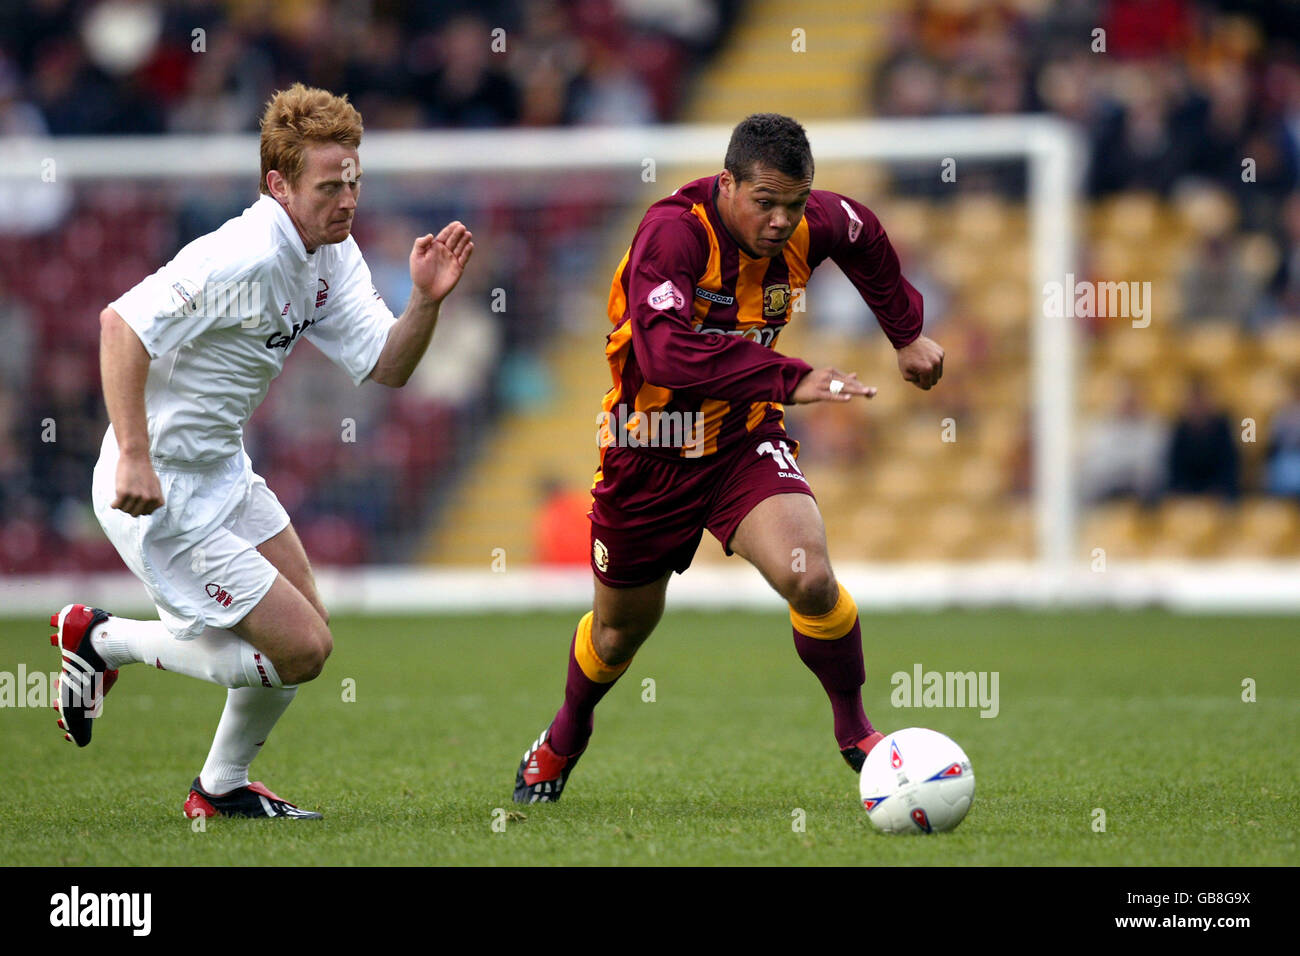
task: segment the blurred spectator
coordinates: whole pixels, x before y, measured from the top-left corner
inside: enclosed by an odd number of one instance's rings
[[[32,170],[41,172],[42,181],[37,185],[17,180],[0,180],[0,234],[29,234],[47,231],[63,219],[72,203],[69,188],[57,179],[57,165],[51,169],[45,165],[51,158],[53,144],[48,140],[48,128],[42,115],[35,105],[22,98],[18,74],[0,52],[0,139],[15,152],[14,158],[20,162],[29,163]]]
[[[587,518],[591,505],[591,492],[567,488],[557,478],[547,478],[541,485],[541,504],[537,510],[534,529],[534,559],[537,564],[552,566],[587,566],[591,551],[590,524]]]
[[[413,68],[412,84],[423,103],[430,123],[435,126],[470,127],[488,127],[514,124],[519,115],[519,91],[513,79],[504,69],[504,54],[492,52],[490,26],[475,16],[459,16],[452,20],[436,39],[429,38],[417,48]]]
[[[1169,492],[1177,494],[1202,494],[1235,500],[1240,494],[1239,453],[1228,414],[1214,403],[1205,380],[1197,378],[1190,383],[1183,408],[1173,426],[1168,458]]]
[[[1270,426],[1270,433],[1266,454],[1266,489],[1271,494],[1290,497],[1300,497],[1300,378],[1293,381],[1291,400],[1274,414]]]
[[[2,278],[0,280],[0,381],[4,390],[19,395],[26,394],[31,371],[35,339],[33,317],[30,311],[18,300],[10,296]]]
[[[1168,433],[1165,423],[1146,407],[1141,395],[1133,383],[1126,382],[1112,412],[1084,428],[1079,466],[1079,491],[1084,501],[1090,503],[1117,497],[1136,497],[1145,502],[1155,501],[1164,486]]]
[[[652,97],[645,83],[631,68],[626,59],[626,52],[604,47],[592,47],[590,51],[588,71],[576,80],[572,106],[572,121],[581,125],[644,125],[654,121],[655,115]]]
[[[1292,193],[1283,204],[1278,243],[1280,253],[1277,267],[1268,288],[1267,296],[1258,309],[1258,317],[1265,320],[1286,316],[1293,317],[1300,316],[1300,193]]]
[[[1198,186],[1184,191],[1177,200],[1185,223],[1195,236],[1194,245],[1179,277],[1183,308],[1183,318],[1188,321],[1223,319],[1244,322],[1254,306],[1260,291],[1259,283],[1245,266],[1242,244],[1233,230],[1239,214],[1228,194],[1216,187]]]

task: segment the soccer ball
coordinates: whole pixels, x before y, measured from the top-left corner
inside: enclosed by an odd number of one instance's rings
[[[974,795],[975,781],[971,763],[964,751],[947,736],[929,729],[908,728],[887,735],[872,748],[862,768],[860,779],[860,796],[871,821],[879,830],[892,833],[929,833],[953,830],[966,815]]]

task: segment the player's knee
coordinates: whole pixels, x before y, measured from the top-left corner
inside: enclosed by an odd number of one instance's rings
[[[798,613],[809,616],[819,616],[830,612],[836,605],[839,595],[838,584],[828,565],[810,566],[803,572],[792,575],[782,595]]]
[[[631,626],[619,627],[593,620],[592,636],[593,646],[598,657],[607,665],[613,667],[624,663],[632,658],[639,647],[649,635],[652,626],[649,630],[643,626]]]
[[[305,638],[292,652],[284,669],[290,673],[281,672],[282,682],[286,684],[299,684],[311,681],[318,677],[322,671],[326,660],[333,649],[333,638],[328,628],[322,623],[320,627]]]

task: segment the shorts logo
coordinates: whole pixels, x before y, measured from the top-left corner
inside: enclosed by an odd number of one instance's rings
[[[848,238],[851,243],[856,241],[863,228],[863,222],[858,216],[846,200],[841,200],[841,204],[847,215],[849,220],[848,227]]]
[[[685,299],[683,295],[669,279],[650,292],[647,298],[647,304],[652,308],[657,310],[680,309],[685,306]]]
[[[216,601],[220,606],[227,607],[231,605],[233,599],[232,595],[215,583],[210,583],[205,586],[206,593]]]
[[[764,292],[764,316],[769,318],[785,316],[790,299],[790,286],[784,283],[765,287]]]
[[[609,561],[609,553],[607,548],[603,542],[598,539],[593,539],[593,560],[597,569],[602,572],[607,572]]]

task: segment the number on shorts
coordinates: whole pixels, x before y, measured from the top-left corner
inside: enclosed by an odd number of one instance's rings
[[[778,469],[792,471],[798,474],[802,474],[789,447],[785,441],[778,441],[779,449],[771,442],[765,442],[759,445],[755,450],[758,455],[769,454],[773,457]]]

